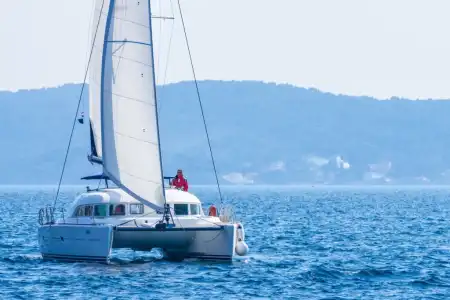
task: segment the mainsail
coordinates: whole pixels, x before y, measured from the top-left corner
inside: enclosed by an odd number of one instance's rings
[[[164,197],[162,171],[160,153],[155,87],[151,26],[151,14],[150,1],[120,0],[104,0],[108,8],[105,30],[103,47],[100,91],[101,95],[101,136],[103,167],[104,173],[116,184],[138,200],[153,208],[158,209],[164,206]]]

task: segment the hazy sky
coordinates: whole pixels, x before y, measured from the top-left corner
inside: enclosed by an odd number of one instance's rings
[[[450,0],[182,0],[182,4],[197,73],[199,79],[256,80],[293,84],[304,87],[314,87],[325,91],[355,95],[369,95],[384,98],[392,96],[403,96],[413,98],[450,98]],[[82,82],[87,59],[93,0],[1,0],[0,19],[0,89],[38,88],[44,86],[54,86],[71,82]],[[193,79],[182,34],[179,14],[175,11],[174,32],[167,75],[167,82]],[[159,82],[163,82],[172,21],[165,21],[161,31],[165,39],[159,39],[160,21],[155,21],[155,41],[162,49],[158,67]],[[159,14],[159,2],[164,2],[161,9],[164,15],[170,15],[169,0],[154,0],[154,15]]]

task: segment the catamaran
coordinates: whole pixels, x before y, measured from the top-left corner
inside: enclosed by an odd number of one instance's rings
[[[82,178],[88,180],[100,180],[105,183],[105,187],[87,190],[76,197],[66,214],[57,220],[54,216],[55,207],[40,210],[38,235],[40,251],[43,259],[58,260],[108,262],[114,248],[126,248],[143,251],[159,248],[167,260],[181,260],[189,258],[221,260],[230,260],[237,255],[245,256],[248,252],[243,225],[234,221],[231,214],[224,210],[218,215],[204,215],[201,201],[193,194],[165,184],[162,168],[155,76],[151,8],[150,1],[112,0],[96,0],[89,70],[89,118],[91,149],[88,161],[102,166],[102,174]]]

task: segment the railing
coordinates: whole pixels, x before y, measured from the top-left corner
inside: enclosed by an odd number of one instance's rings
[[[41,208],[38,213],[38,223],[41,225],[55,224],[56,214],[56,208],[53,207],[49,205],[48,204],[45,208]],[[65,209],[61,208],[60,212],[63,219],[64,219],[64,210]]]
[[[164,178],[163,176],[164,180],[168,180],[168,185],[166,186],[171,187],[171,184],[172,180],[176,177],[174,176],[164,176]]]
[[[220,207],[219,214],[219,218],[222,222],[226,223],[231,222],[232,224],[235,220],[235,214],[234,207],[231,205],[227,205]]]

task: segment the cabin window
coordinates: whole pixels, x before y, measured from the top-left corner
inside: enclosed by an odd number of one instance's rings
[[[176,216],[177,215],[189,215],[188,206],[188,204],[174,204],[174,208]]]
[[[110,216],[125,215],[125,205],[123,204],[119,204],[117,205],[110,205],[109,212]]]
[[[200,211],[199,206],[198,204],[190,204],[190,214],[193,215],[200,215]]]
[[[95,205],[94,208],[94,216],[97,217],[106,217],[107,215],[108,209],[108,205],[103,204],[101,205]]]
[[[81,205],[83,206],[79,206],[76,210],[75,216],[78,217],[92,216],[93,211],[93,207],[90,205]]]
[[[78,206],[76,210],[75,215],[76,217],[80,217],[84,216],[84,206]]]
[[[93,214],[93,207],[91,205],[87,205],[86,207],[85,205],[85,216],[92,216]]]
[[[130,204],[130,214],[143,214],[144,212],[144,208],[143,204]]]

